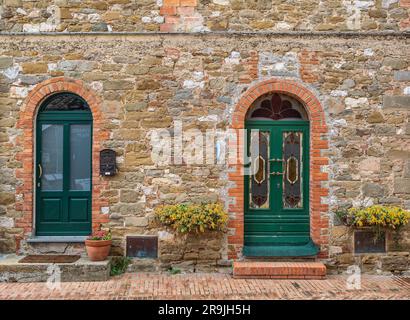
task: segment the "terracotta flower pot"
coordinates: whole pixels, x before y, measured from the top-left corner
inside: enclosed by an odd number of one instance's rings
[[[88,256],[91,261],[102,261],[106,260],[111,248],[112,240],[85,240],[85,244]]]

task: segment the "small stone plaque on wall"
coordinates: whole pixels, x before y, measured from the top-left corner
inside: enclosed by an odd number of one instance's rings
[[[126,257],[147,258],[157,258],[158,254],[158,236],[126,236]]]
[[[382,253],[386,252],[386,240],[385,233],[383,233],[378,236],[374,231],[370,230],[355,230],[354,235],[354,249],[355,253]]]

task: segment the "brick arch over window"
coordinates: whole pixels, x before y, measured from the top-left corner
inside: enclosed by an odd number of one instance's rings
[[[34,191],[34,155],[36,115],[41,104],[45,99],[51,95],[62,92],[69,92],[74,93],[82,97],[88,104],[92,112],[93,119],[92,178],[92,226],[94,231],[102,223],[108,222],[108,216],[101,213],[101,207],[106,206],[108,202],[101,197],[101,192],[107,187],[107,182],[99,176],[99,152],[102,148],[103,142],[108,139],[109,133],[103,129],[103,115],[101,111],[101,100],[92,90],[88,89],[82,81],[61,77],[57,77],[41,82],[32,89],[26,99],[19,114],[19,118],[16,127],[22,131],[16,142],[21,150],[16,156],[16,160],[21,162],[22,166],[16,170],[16,176],[19,181],[19,185],[16,189],[16,211],[21,212],[21,216],[16,220],[16,227],[23,229],[23,234],[19,234],[16,239],[18,251],[20,240],[30,235],[33,231],[34,211],[33,203],[35,198]]]
[[[319,101],[312,92],[297,82],[292,80],[276,79],[271,79],[258,83],[247,90],[241,97],[237,104],[233,114],[231,128],[238,131],[245,128],[245,116],[252,103],[259,97],[264,94],[275,92],[286,94],[295,98],[304,105],[309,116],[310,128],[310,231],[312,240],[321,248],[319,256],[323,258],[328,256],[329,231],[328,209],[328,205],[323,202],[323,197],[328,196],[328,173],[321,171],[322,167],[329,164],[329,160],[326,154],[328,147],[328,142],[325,137],[327,133],[327,128],[323,109]],[[230,198],[229,211],[231,218],[229,222],[230,234],[228,237],[228,258],[235,259],[241,256],[244,243],[244,180],[242,172],[243,168],[242,164],[230,165],[229,181],[233,182],[233,186],[227,191]],[[238,145],[238,160],[242,155],[243,145]]]

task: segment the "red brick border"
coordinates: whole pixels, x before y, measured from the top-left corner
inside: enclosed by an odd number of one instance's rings
[[[17,144],[22,150],[16,154],[16,160],[21,162],[22,166],[16,170],[16,177],[21,181],[16,190],[16,210],[21,212],[21,216],[16,219],[15,227],[24,229],[22,234],[16,235],[16,250],[19,251],[19,241],[32,233],[33,229],[33,218],[34,182],[33,178],[34,170],[34,135],[37,110],[43,100],[51,95],[60,92],[71,92],[77,94],[87,101],[91,109],[93,117],[93,143],[92,158],[93,162],[92,177],[93,190],[92,191],[92,223],[94,231],[101,223],[108,223],[108,215],[101,214],[101,207],[106,206],[108,202],[100,196],[102,191],[106,188],[107,182],[102,179],[99,175],[99,152],[102,146],[103,141],[107,140],[109,136],[108,132],[102,128],[104,119],[101,110],[101,100],[94,92],[86,87],[82,81],[61,77],[57,77],[42,82],[35,86],[26,98],[19,115],[17,126],[23,133],[17,139]]]
[[[328,141],[323,137],[327,132],[327,128],[323,109],[319,101],[312,92],[295,81],[275,78],[258,83],[247,90],[242,96],[236,106],[233,115],[231,128],[236,130],[244,129],[245,117],[247,110],[256,99],[264,94],[272,92],[278,92],[290,95],[302,102],[304,104],[309,116],[310,124],[310,222],[312,240],[322,248],[318,257],[323,258],[328,256],[329,231],[328,226],[329,222],[327,214],[328,210],[328,205],[323,203],[321,198],[328,196],[328,173],[321,171],[321,167],[329,164],[329,160],[325,151],[328,149]],[[235,186],[229,188],[228,193],[230,200],[229,211],[231,218],[228,225],[231,232],[228,238],[228,259],[235,259],[241,256],[244,243],[244,181],[242,173],[242,164],[230,165],[229,181],[234,182]],[[238,152],[238,160],[242,153],[243,147],[239,145]]]
[[[176,32],[180,24],[184,21],[185,27],[189,26],[191,22],[198,21],[199,18],[194,15],[195,9],[198,5],[198,0],[163,0],[163,4],[160,9],[160,13],[164,18],[164,22],[160,26],[160,32]]]

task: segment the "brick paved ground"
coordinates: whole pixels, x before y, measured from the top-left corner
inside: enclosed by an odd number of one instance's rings
[[[293,280],[233,279],[230,275],[220,274],[184,274],[176,275],[140,273],[138,274],[128,274],[113,278],[106,282],[83,282],[61,283],[61,290],[51,290],[47,288],[45,283],[0,283],[0,299],[350,299],[410,299],[410,278],[406,278],[382,276],[371,276],[367,275],[362,277],[360,290],[346,290],[346,276],[330,276],[325,280]]]

